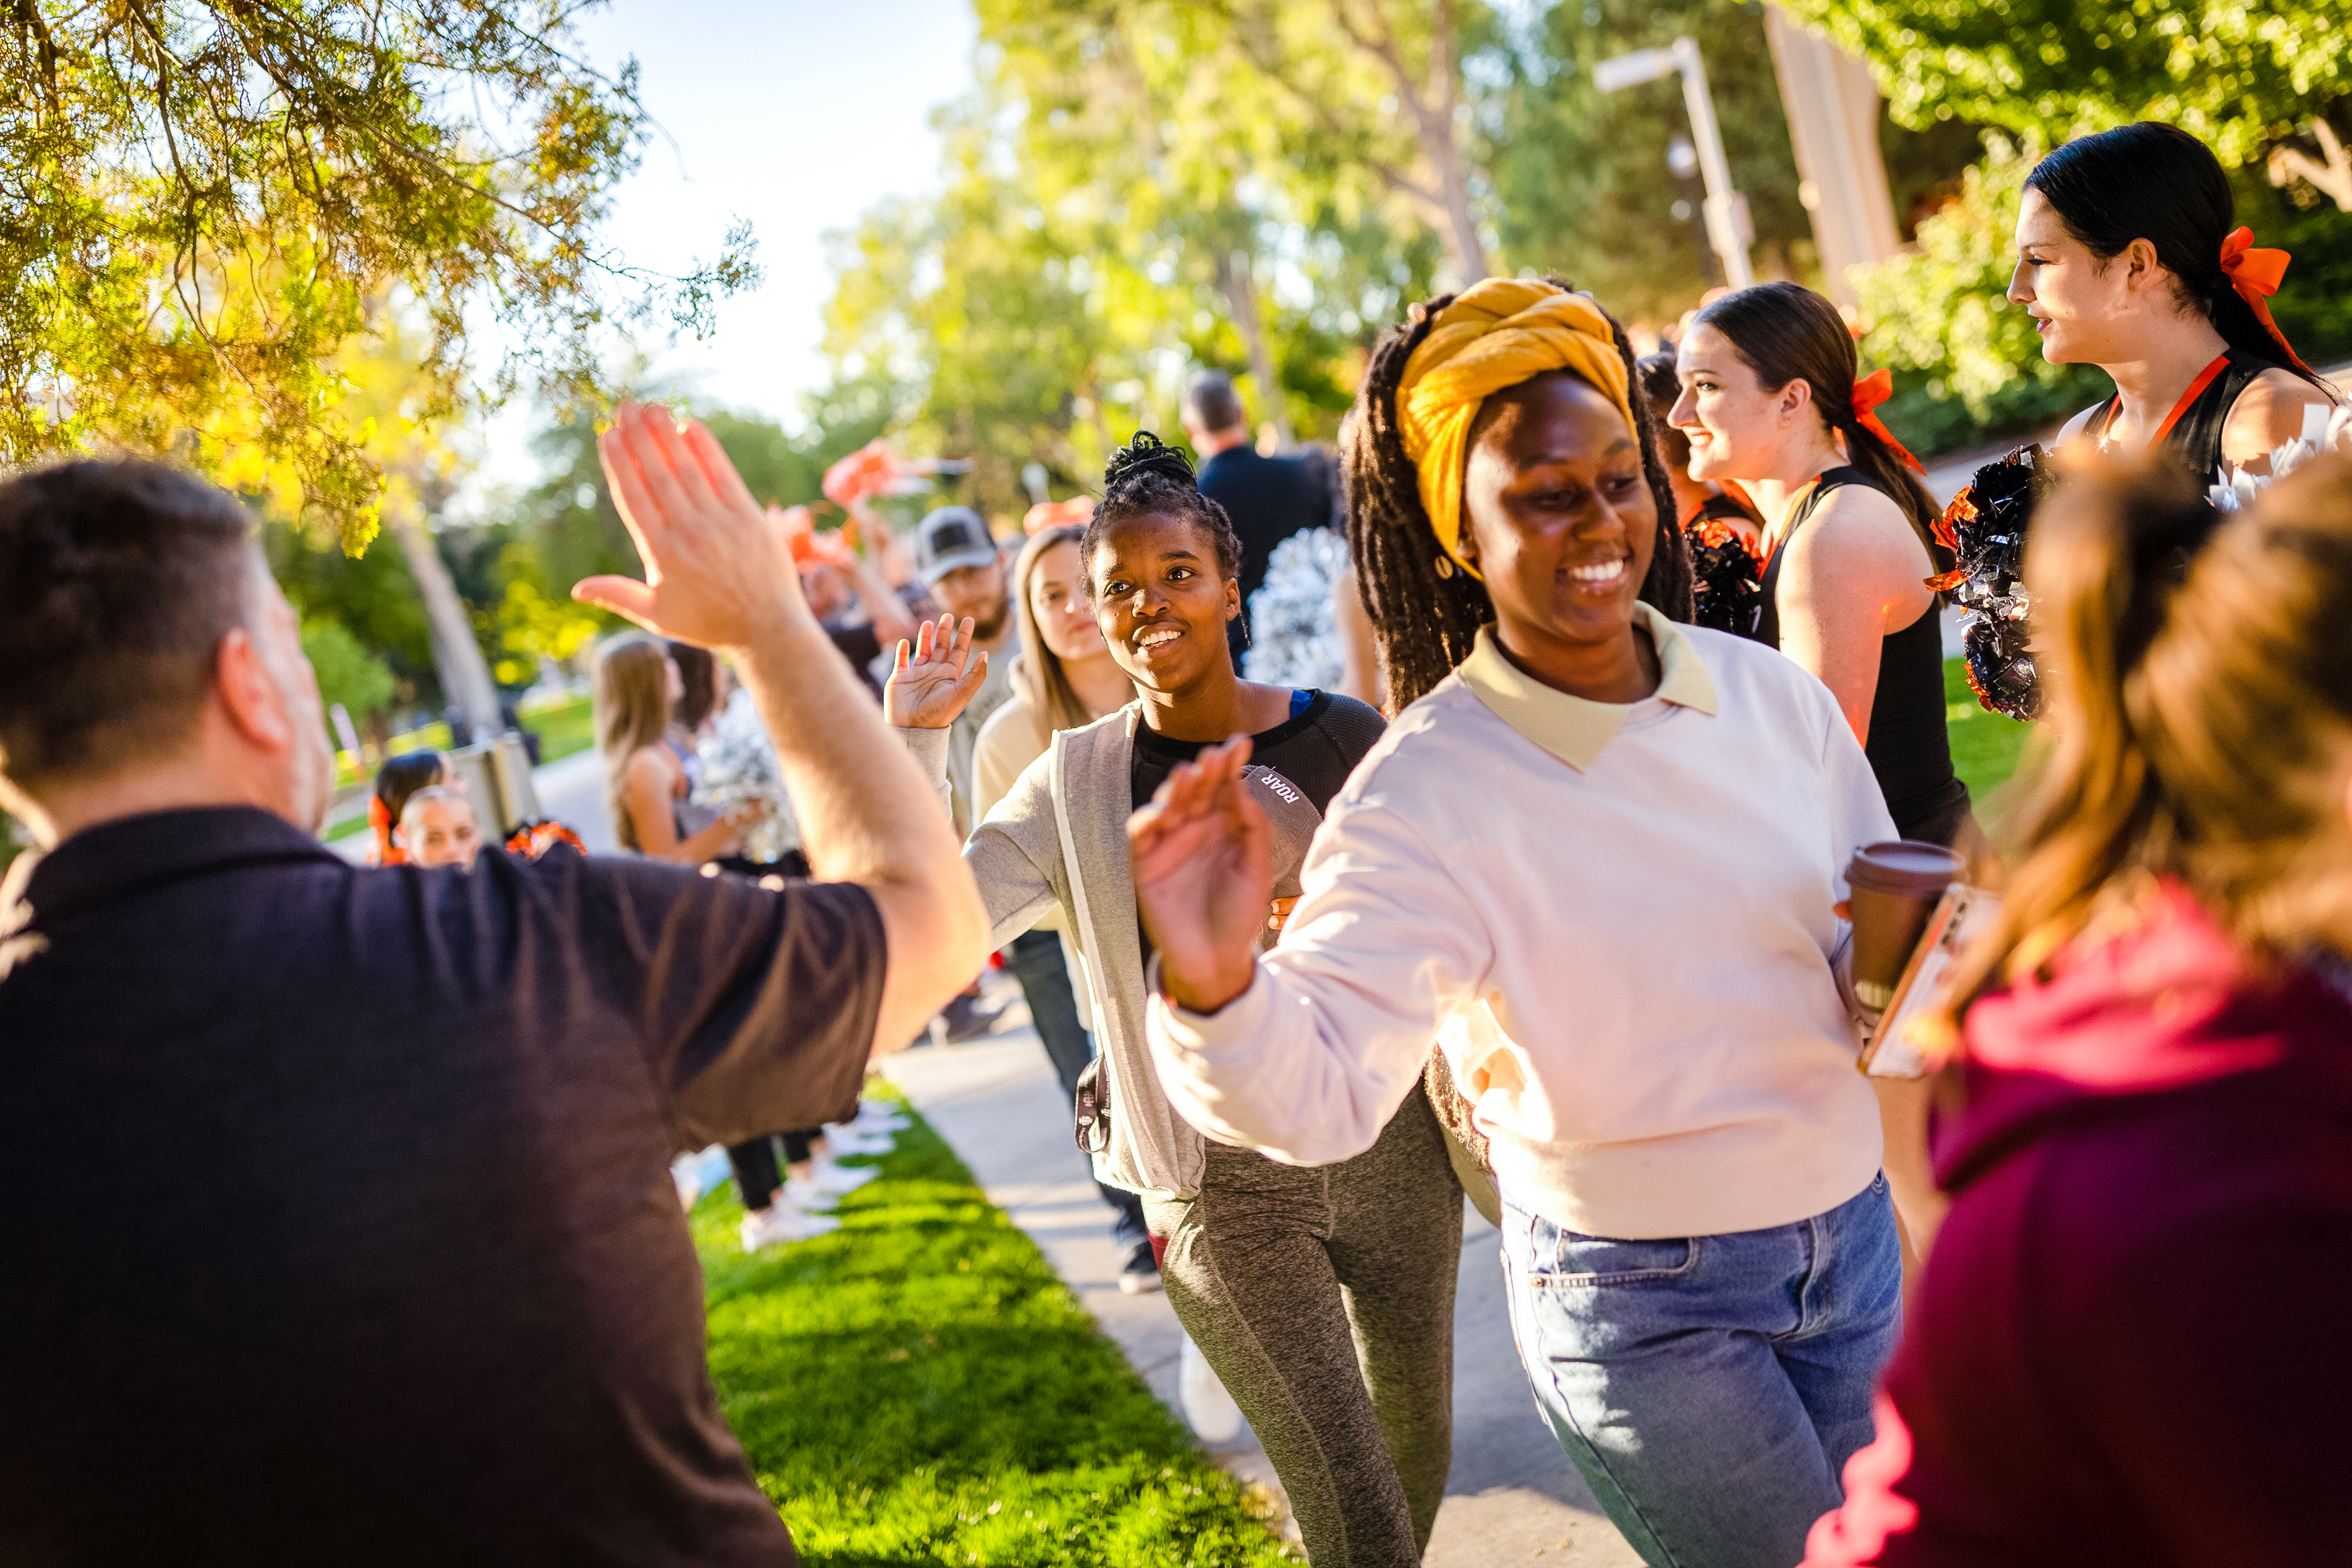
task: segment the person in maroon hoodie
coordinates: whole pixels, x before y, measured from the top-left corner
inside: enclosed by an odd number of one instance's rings
[[[2352,1558],[2352,458],[2315,461],[2221,521],[2176,477],[2147,470],[2076,479],[2037,516],[2028,574],[2055,658],[2055,742],[1997,930],[1956,976],[1965,1048],[1944,1076],[1960,1101],[1934,1129],[1937,1175],[1952,1200],[1880,1391],[1876,1441],[1848,1463],[1845,1504],[1813,1528],[1806,1568],[2314,1566]]]

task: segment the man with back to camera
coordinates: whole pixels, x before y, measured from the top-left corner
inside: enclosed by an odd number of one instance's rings
[[[924,782],[803,605],[787,551],[706,430],[624,405],[599,448],[647,579],[593,578],[575,595],[732,658],[772,735],[820,881],[772,889],[652,862],[482,853],[474,871],[349,868],[313,839],[332,778],[316,683],[240,503],[175,469],[138,462],[68,462],[0,484],[0,794],[37,836],[0,891],[0,1563],[792,1564],[792,1538],[719,1415],[706,1367],[700,1275],[667,1167],[674,1151],[850,1115],[870,1056],[905,1042],[982,961],[985,913]]]
[[[1198,471],[1198,489],[1226,510],[1242,546],[1238,582],[1244,613],[1226,626],[1237,668],[1247,642],[1250,598],[1264,583],[1275,547],[1302,529],[1328,525],[1332,509],[1328,487],[1304,460],[1294,457],[1265,458],[1252,445],[1245,408],[1229,375],[1210,370],[1194,375],[1187,384],[1181,410],[1185,435],[1202,459]]]

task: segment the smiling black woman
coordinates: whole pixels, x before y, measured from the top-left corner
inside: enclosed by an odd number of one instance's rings
[[[1350,531],[1390,668],[1411,700],[1328,809],[1281,945],[1254,953],[1248,926],[1265,888],[1265,815],[1239,782],[1248,742],[1206,750],[1129,826],[1135,886],[1161,963],[1147,1034],[1171,1100],[1207,1133],[1301,1163],[1351,1158],[1406,1097],[1433,1036],[1470,1105],[1498,1183],[1515,1335],[1539,1407],[1612,1519],[1650,1563],[1773,1568],[1800,1557],[1812,1520],[1839,1500],[1838,1468],[1871,1436],[1870,1386],[1899,1329],[1900,1253],[1872,1089],[1860,1075],[1840,973],[1847,932],[1834,912],[1852,850],[1894,832],[1862,750],[1826,687],[1769,647],[1672,620],[1680,534],[1623,334],[1590,299],[1536,280],[1492,279],[1423,309],[1377,349],[1357,405]]]
[[[1201,494],[1184,456],[1141,433],[1110,461],[1104,497],[1079,543],[1079,563],[1105,642],[1136,687],[1138,700],[1087,727],[1062,731],[977,827],[966,849],[1000,945],[1057,905],[1084,954],[1099,1040],[1097,1177],[1141,1194],[1167,1293],[1185,1330],[1239,1406],[1273,1462],[1315,1568],[1411,1568],[1426,1546],[1450,1468],[1453,1301],[1461,1247],[1462,1194],[1436,1115],[1419,1093],[1400,1098],[1347,1161],[1306,1170],[1201,1135],[1172,1110],[1153,1068],[1143,1029],[1148,948],[1139,921],[1126,846],[1127,817],[1204,749],[1239,732],[1251,738],[1260,767],[1247,780],[1283,817],[1287,840],[1246,919],[1253,943],[1279,930],[1313,826],[1383,730],[1377,711],[1348,697],[1240,680],[1224,628],[1239,612],[1239,543],[1221,506]],[[942,621],[905,649],[886,690],[886,714],[927,763],[976,678],[968,633]]]

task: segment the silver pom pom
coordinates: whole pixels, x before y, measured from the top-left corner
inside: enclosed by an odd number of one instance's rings
[[[697,748],[702,774],[692,798],[698,804],[722,809],[754,801],[765,803],[769,811],[743,835],[742,855],[755,863],[773,862],[801,845],[801,832],[770,741],[746,691],[738,689]]]
[[[1272,553],[1265,582],[1250,600],[1252,640],[1244,656],[1243,675],[1253,681],[1297,689],[1335,689],[1345,675],[1344,651],[1338,626],[1334,592],[1349,563],[1345,539],[1328,528],[1302,531],[1279,542]]]

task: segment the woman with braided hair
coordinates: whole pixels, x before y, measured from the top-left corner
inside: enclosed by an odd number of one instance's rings
[[[1873,1090],[1856,1069],[1839,903],[1853,851],[1894,831],[1861,749],[1827,689],[1769,647],[1674,620],[1685,602],[1675,513],[1622,331],[1587,298],[1534,280],[1491,279],[1422,312],[1377,349],[1359,398],[1350,527],[1401,712],[1329,807],[1281,943],[1260,956],[1249,940],[1271,870],[1266,814],[1241,783],[1251,738],[1203,752],[1129,826],[1135,889],[1160,964],[1147,1026],[1159,1081],[1182,1114],[1212,1136],[1304,1164],[1356,1158],[1406,1102],[1432,1035],[1471,1110],[1498,1185],[1515,1337],[1540,1408],[1611,1518],[1649,1563],[1689,1568],[1785,1568],[1839,1490],[1839,1467],[1871,1437],[1870,1385],[1898,1330],[1901,1258]]]
[[[1099,1053],[1079,1089],[1079,1114],[1098,1179],[1140,1194],[1166,1291],[1184,1329],[1246,1418],[1273,1462],[1315,1568],[1410,1568],[1426,1545],[1451,1464],[1453,1305],[1461,1244],[1462,1191],[1432,1105],[1419,1094],[1402,1097],[1344,1162],[1302,1169],[1201,1134],[1174,1111],[1158,1080],[1143,1032],[1149,946],[1139,923],[1125,837],[1129,816],[1202,749],[1239,732],[1253,737],[1259,764],[1244,782],[1274,813],[1283,845],[1250,921],[1252,940],[1272,942],[1297,891],[1296,872],[1324,809],[1383,731],[1378,711],[1346,696],[1244,681],[1236,675],[1224,628],[1240,612],[1238,541],[1222,506],[1200,493],[1185,457],[1142,432],[1110,460],[1102,500],[1078,542],[1078,564],[1099,627],[1137,700],[1091,723],[1059,731],[975,829],[965,849],[1001,946],[1055,908],[1084,958]],[[940,621],[901,647],[884,706],[921,761],[939,770],[948,726],[985,672],[971,657],[972,624]]]
[[[1937,511],[1913,458],[1874,412],[1892,389],[1888,371],[1860,378],[1854,339],[1834,306],[1818,293],[1780,281],[1735,291],[1701,310],[1681,342],[1676,368],[1683,389],[1668,417],[1688,437],[1694,479],[1738,480],[1759,507],[1767,528],[1757,638],[1780,648],[1828,686],[1864,747],[1901,837],[1950,846],[1974,832],[1968,790],[1953,766],[1948,733],[1940,621],[1927,579],[1937,573],[1929,530]]]

